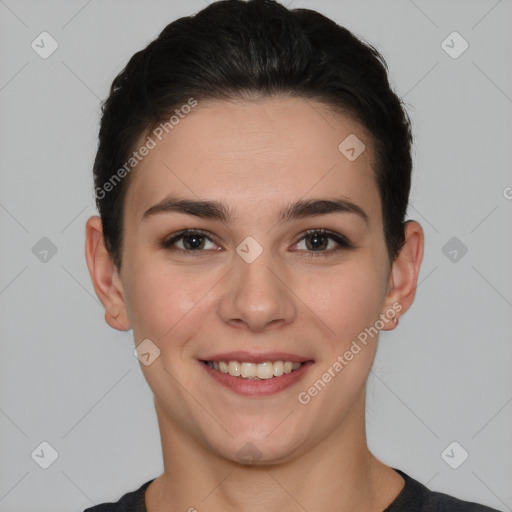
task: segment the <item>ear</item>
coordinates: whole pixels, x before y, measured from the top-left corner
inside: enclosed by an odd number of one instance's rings
[[[424,235],[423,230],[420,224],[414,220],[410,220],[405,223],[405,242],[399,254],[393,263],[391,267],[387,293],[384,304],[385,308],[382,313],[386,311],[395,311],[397,320],[407,311],[412,304],[415,297],[418,277],[423,256],[424,244]],[[387,315],[384,330],[393,330],[398,324],[393,322],[393,317],[389,319],[389,315]]]
[[[131,327],[126,308],[122,284],[117,270],[105,246],[104,242],[102,225],[100,217],[94,216],[89,218],[86,224],[86,236],[85,253],[87,264],[96,294],[105,308],[105,321],[112,327],[118,330],[123,331],[129,330]]]

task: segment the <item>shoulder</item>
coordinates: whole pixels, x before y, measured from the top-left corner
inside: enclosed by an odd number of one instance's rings
[[[426,510],[434,512],[435,511],[472,512],[499,512],[497,510],[481,504],[461,500],[449,495],[437,492],[432,492],[429,502],[427,505]]]
[[[465,501],[444,493],[432,491],[425,486],[402,471],[392,468],[396,471],[404,478],[405,484],[402,490],[390,506],[386,508],[384,512],[487,512],[501,512],[497,510],[481,504]]]
[[[99,504],[84,510],[83,512],[146,512],[144,497],[146,489],[154,479],[151,479],[143,484],[136,490],[125,493],[118,501]]]

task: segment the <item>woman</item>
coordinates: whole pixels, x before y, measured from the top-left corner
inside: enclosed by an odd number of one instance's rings
[[[379,331],[394,329],[413,301],[423,254],[424,233],[417,221],[404,221],[412,176],[410,119],[388,84],[385,62],[375,49],[313,10],[290,10],[271,0],[215,2],[193,17],[182,18],[168,25],[156,40],[135,55],[114,82],[103,111],[94,175],[99,216],[88,219],[86,230],[86,259],[95,289],[105,308],[105,319],[112,328],[133,331],[142,370],[154,396],[163,449],[164,473],[114,502],[93,507],[87,511],[346,511],[487,511],[492,509],[431,491],[400,470],[385,465],[368,450],[365,432],[365,386],[376,352]]]

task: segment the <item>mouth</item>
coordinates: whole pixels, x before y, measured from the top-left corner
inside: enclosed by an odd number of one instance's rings
[[[255,363],[236,361],[233,360],[229,361],[201,361],[211,368],[224,374],[228,374],[233,377],[237,377],[241,379],[260,380],[266,380],[280,377],[284,375],[297,371],[303,365],[307,362],[298,363],[293,363],[290,361],[268,361],[261,363]]]
[[[300,380],[314,364],[314,360],[284,353],[278,354],[254,355],[245,352],[241,353],[233,353],[216,356],[208,359],[197,359],[207,373],[211,377],[217,382],[238,394],[255,397],[260,396],[266,396],[277,393],[291,386]]]

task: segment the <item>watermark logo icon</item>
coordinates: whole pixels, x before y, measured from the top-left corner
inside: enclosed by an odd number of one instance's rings
[[[160,355],[160,350],[156,344],[149,339],[144,339],[134,350],[134,355],[141,362],[146,366],[151,365]]]
[[[35,448],[31,454],[31,458],[43,469],[47,469],[57,460],[58,456],[58,452],[47,441],[43,441]]]
[[[456,31],[453,31],[442,41],[441,46],[444,51],[453,59],[457,59],[466,51],[469,46],[468,42],[463,38],[461,34]]]
[[[246,238],[237,246],[236,250],[237,254],[243,258],[247,263],[251,263],[255,261],[259,257],[263,251],[263,249],[261,246],[253,237],[250,236]]]
[[[465,462],[469,455],[462,445],[461,445],[456,441],[452,441],[441,453],[441,457],[452,469],[456,469],[462,465]]]
[[[456,263],[461,260],[468,251],[467,247],[460,239],[456,237],[452,237],[442,248],[442,252],[448,259],[454,263]]]
[[[237,456],[240,461],[241,462],[248,465],[254,465],[257,461],[261,459],[262,455],[261,451],[251,442],[247,442],[237,453]]]
[[[44,31],[36,37],[31,43],[31,47],[42,59],[46,59],[50,57],[57,49],[59,44],[48,32]]]
[[[42,237],[32,248],[32,253],[43,263],[47,263],[57,252],[57,248],[50,239],[46,237]]]
[[[339,144],[338,148],[341,153],[350,161],[355,161],[365,150],[365,144],[354,134],[350,134]]]

